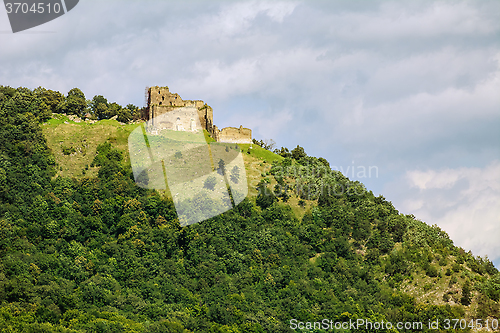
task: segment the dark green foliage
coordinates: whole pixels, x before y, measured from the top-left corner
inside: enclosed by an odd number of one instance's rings
[[[297,147],[292,150],[291,153],[291,157],[296,160],[298,160],[302,159],[302,158],[307,156],[307,154],[305,152],[304,148],[297,145]]]
[[[55,162],[46,145],[39,123],[45,120],[48,108],[26,88],[22,88],[18,91],[9,87],[0,87],[3,97],[0,106],[0,216],[11,209],[17,210],[16,205],[30,203],[37,194],[42,194],[44,189],[49,183],[54,171]]]
[[[499,271],[488,258],[485,258],[484,261],[484,269],[488,274],[492,276],[498,274],[499,272]]]
[[[16,89],[9,86],[0,86],[0,103],[2,103],[12,98],[17,92],[17,90]]]
[[[61,146],[62,151],[64,155],[69,155],[77,151],[76,150],[74,147]]]
[[[500,300],[500,273],[497,273],[497,275],[486,281],[482,286],[482,290],[484,294],[488,296],[491,300],[498,301]]]
[[[436,277],[438,276],[438,272],[436,267],[434,265],[428,264],[424,267],[425,273],[426,271],[427,276],[432,277]]]
[[[460,249],[460,253],[459,254],[456,258],[455,260],[456,264],[461,265],[465,262],[465,253],[463,249]]]
[[[46,105],[47,105],[52,113],[56,113],[60,111],[61,107],[65,101],[65,96],[57,91],[48,90],[41,87],[37,87],[32,93],[41,100]]]
[[[470,258],[467,262],[467,266],[474,272],[481,274],[487,273],[484,267],[480,261],[475,259],[476,258]]]
[[[123,160],[122,152],[116,149],[111,147],[111,143],[107,142],[99,145],[96,150],[97,155],[95,157],[91,165],[92,166],[100,166],[98,174],[100,178],[108,178],[119,173],[122,175],[126,173],[125,172],[122,166],[122,158]]]
[[[495,318],[499,318],[500,316],[500,304],[496,301],[493,300],[482,294],[479,294],[477,298],[477,304],[478,304],[475,315],[476,318],[486,318],[490,317]]]
[[[269,188],[269,179],[261,181],[257,198],[245,198],[235,209],[197,224],[181,227],[173,201],[158,192],[140,188],[133,181],[130,168],[122,153],[109,142],[100,145],[91,166],[99,168],[98,177],[74,179],[54,177],[54,161],[47,147],[39,125],[43,118],[43,103],[51,110],[62,97],[41,87],[32,93],[25,88],[0,87],[0,275],[0,331],[43,332],[287,332],[290,318],[313,321],[329,318],[335,321],[347,321],[351,318],[383,319],[387,321],[423,321],[466,317],[462,306],[419,304],[417,299],[401,291],[399,286],[424,268],[429,276],[439,277],[436,267],[446,267],[451,275],[449,287],[459,287],[457,277],[451,272],[463,268],[455,263],[450,271],[443,260],[458,256],[458,261],[479,272],[462,286],[462,304],[470,303],[473,288],[479,291],[477,313],[482,318],[499,315],[500,277],[487,259],[476,258],[456,248],[442,230],[400,213],[382,196],[377,197],[340,173],[329,170],[327,162],[295,152],[298,161],[289,157],[272,165],[271,173],[289,196],[294,196],[295,184],[301,184],[302,203],[308,206],[301,221],[295,216],[291,207],[280,202]],[[328,183],[345,189],[343,193],[316,193],[322,184]],[[444,293],[443,300],[459,297],[458,293]],[[232,182],[240,170],[229,171]],[[68,98],[81,98],[76,90]],[[282,174],[279,168],[288,168],[289,174]],[[282,191],[277,191],[282,201],[286,201]],[[434,284],[426,282],[429,291]],[[209,201],[208,197],[194,199]]]
[[[260,183],[258,189],[258,193],[259,193],[256,199],[256,201],[257,205],[261,207],[263,209],[270,207],[273,203],[277,201],[277,199],[273,192],[268,188],[267,184],[263,183]]]
[[[58,110],[60,113],[64,113],[81,117],[85,115],[87,105],[84,93],[78,88],[74,88],[69,91],[65,100],[58,104]]]
[[[140,112],[139,107],[136,106],[132,104],[127,104],[127,106],[123,109],[121,110],[126,113],[124,114],[130,117],[128,120],[135,120],[139,119],[140,115]],[[119,121],[123,121],[124,120],[120,120],[121,116],[119,116],[118,119]]]
[[[320,158],[319,156],[318,161],[321,163],[327,168],[328,168],[329,170],[330,166],[329,162],[325,159],[321,157]]]
[[[276,149],[275,148],[274,153],[279,155],[285,158],[291,158],[292,156],[292,155],[286,147],[281,147],[280,149]]]
[[[115,102],[108,104],[108,108],[106,118],[111,118],[115,116],[119,116],[122,110],[122,107],[118,104]],[[121,118],[128,118],[124,112],[122,115],[121,113]],[[128,110],[124,111],[127,112]]]
[[[94,116],[98,119],[105,119],[109,118],[108,109],[108,102],[106,98],[101,95],[95,95],[89,105],[90,109]]]
[[[450,279],[448,286],[449,287],[451,288],[457,281],[457,277],[456,276],[452,276]]]
[[[461,304],[466,306],[470,305],[471,301],[471,289],[470,282],[467,280],[464,284],[462,288],[462,295],[460,300]]]
[[[124,108],[115,102],[109,103],[107,99],[101,95],[95,95],[89,105],[90,110],[94,117],[99,120],[104,119],[109,119],[116,116],[118,121],[125,123],[135,118],[138,119],[138,107],[134,106],[133,104],[129,104]]]

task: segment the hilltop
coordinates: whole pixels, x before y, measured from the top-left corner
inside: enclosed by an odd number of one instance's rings
[[[266,150],[261,143],[241,144],[250,195],[234,209],[197,224],[181,227],[171,197],[165,192],[140,188],[135,184],[127,148],[127,136],[142,123],[138,118],[123,116],[126,108],[88,101],[83,107],[81,95],[75,91],[67,96],[41,89],[0,87],[0,286],[0,331],[63,332],[288,332],[292,318],[304,323],[319,322],[326,318],[335,322],[363,319],[375,322],[423,322],[423,327],[412,331],[430,331],[428,321],[464,318],[465,327],[459,331],[476,330],[478,321],[491,327],[500,316],[500,274],[490,261],[455,246],[447,234],[437,226],[429,226],[414,216],[401,213],[382,196],[376,196],[363,185],[330,168],[328,161],[307,155],[303,148]],[[371,330],[363,327],[353,331],[366,332]],[[215,139],[206,131],[207,142]]]

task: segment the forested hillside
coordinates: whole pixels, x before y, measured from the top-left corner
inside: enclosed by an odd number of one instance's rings
[[[375,196],[360,183],[352,181],[337,171],[332,171],[325,159],[308,156],[300,146],[289,152],[284,147],[275,154],[243,147],[246,160],[261,161],[262,172],[247,174],[258,179],[255,191],[233,210],[197,224],[181,228],[171,199],[164,193],[140,188],[135,185],[126,152],[113,139],[100,143],[90,157],[92,166],[83,165],[78,175],[70,178],[59,172],[66,166],[58,165],[41,128],[57,113],[81,115],[88,113],[96,120],[110,118],[110,107],[102,96],[87,101],[75,90],[66,96],[43,88],[35,89],[0,87],[0,332],[291,332],[290,321],[313,322],[327,319],[338,322],[361,319],[390,322],[424,322],[423,331],[429,331],[428,322],[455,318],[493,323],[500,318],[500,274],[490,261],[455,246],[444,231],[418,220],[415,216],[402,214],[382,196]],[[126,111],[138,110],[130,104],[129,108],[119,108],[125,122],[135,117]],[[441,331],[469,331],[471,326],[466,327]],[[393,329],[372,330],[379,332],[397,332]],[[351,332],[370,332],[362,327]],[[305,332],[327,332],[320,328]]]

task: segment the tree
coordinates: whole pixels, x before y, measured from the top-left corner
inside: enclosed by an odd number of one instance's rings
[[[109,119],[115,116],[118,116],[120,113],[122,109],[122,107],[118,104],[115,102],[111,103],[110,103],[108,107],[108,112],[106,116],[106,119]]]
[[[257,145],[267,150],[272,151],[273,151],[274,148],[276,144],[274,140],[272,139],[268,139],[260,140],[252,139],[252,142]]]
[[[300,160],[302,158],[307,156],[307,154],[305,152],[304,148],[297,145],[298,146],[291,151],[292,158],[296,160]]]
[[[16,93],[17,92],[16,89],[9,86],[0,86],[0,103],[1,103],[13,97]]]
[[[118,115],[117,119],[119,122],[126,123],[130,121],[133,117],[130,110],[127,108],[121,108],[118,112],[117,117]]]
[[[483,290],[486,295],[491,299],[498,302],[500,299],[500,273],[497,273],[497,275],[493,277],[492,277],[483,284]]]
[[[56,113],[58,110],[58,106],[63,103],[64,103],[65,99],[64,95],[58,91],[49,90],[41,87],[37,87],[33,92],[36,97],[37,97],[47,105],[52,113]]]
[[[132,104],[127,104],[125,108],[128,110],[131,117],[130,119],[134,119],[138,118],[139,114],[139,108],[136,106]]]
[[[50,108],[38,97],[30,91],[25,88],[19,89],[19,87],[17,93],[10,99],[4,103],[3,108],[9,112],[12,116],[16,116],[18,114],[22,114],[26,115],[30,112],[34,117],[38,117],[38,121],[43,121],[50,118],[51,114]]]
[[[329,163],[325,158],[321,157],[319,157],[318,160],[320,162],[328,168],[330,168],[330,164]]]
[[[462,288],[462,292],[461,303],[462,305],[466,306],[470,305],[471,301],[471,296],[470,283],[468,279],[464,284]]]
[[[95,113],[94,114],[96,118],[100,120],[105,119],[106,119],[108,112],[108,107],[107,105],[103,103],[99,103],[96,107],[95,109]]]
[[[280,149],[276,149],[275,148],[274,153],[279,155],[285,158],[291,158],[292,156],[292,155],[286,147],[281,147]]]
[[[96,116],[98,120],[99,119],[104,119],[105,115],[107,112],[108,106],[108,102],[106,98],[105,98],[101,95],[95,95],[90,103],[90,108],[92,112],[92,114]]]
[[[72,88],[68,93],[67,97],[65,101],[59,104],[57,108],[59,112],[75,115],[82,117],[85,113],[87,106],[87,102],[84,94],[81,90],[77,88]]]
[[[260,183],[258,189],[259,193],[256,199],[256,204],[262,208],[263,209],[264,209],[270,206],[275,202],[278,200],[272,191],[268,189],[267,184],[263,183]]]

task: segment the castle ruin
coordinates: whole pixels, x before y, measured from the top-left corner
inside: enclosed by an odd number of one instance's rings
[[[239,128],[231,127],[224,128],[219,130],[213,123],[213,109],[201,100],[184,100],[176,93],[171,93],[168,87],[162,87],[157,86],[151,87],[147,90],[147,107],[144,111],[143,118],[150,123],[147,130],[151,133],[156,133],[160,130],[166,129],[180,131],[195,131],[200,130],[193,118],[194,111],[197,112],[202,130],[206,130],[217,142],[238,143],[252,143],[251,129],[240,127]],[[170,119],[176,119],[176,121],[162,121],[160,116],[170,112]],[[179,114],[179,118],[175,113],[182,113],[184,117]],[[188,112],[190,117],[186,117]]]

